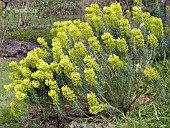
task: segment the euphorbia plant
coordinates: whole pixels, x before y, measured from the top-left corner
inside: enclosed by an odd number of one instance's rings
[[[54,37],[52,40],[52,47],[48,46],[46,41],[42,38],[38,38],[37,41],[45,48],[36,48],[28,53],[27,57],[23,59],[17,65],[17,62],[11,62],[10,66],[13,68],[14,72],[9,75],[14,81],[10,84],[4,86],[6,90],[14,89],[16,101],[12,102],[11,105],[12,112],[16,115],[20,115],[21,113],[19,106],[20,101],[35,101],[42,105],[43,108],[48,107],[54,110],[64,110],[66,105],[76,111],[78,110],[80,115],[85,114],[88,107],[89,113],[94,115],[103,113],[108,116],[114,113],[116,109],[126,113],[137,98],[142,94],[143,94],[158,81],[160,77],[158,73],[151,65],[152,62],[157,51],[157,47],[164,36],[163,27],[161,19],[152,16],[147,12],[143,13],[140,7],[134,6],[131,19],[129,19],[125,16],[122,15],[122,9],[119,3],[114,3],[109,6],[104,7],[102,12],[97,4],[91,4],[91,6],[86,8],[86,15],[85,15],[87,22],[81,22],[80,20],[68,21],[60,21],[54,22],[54,28],[50,30]],[[140,86],[145,86],[141,91]],[[141,22],[144,26],[140,27]]]

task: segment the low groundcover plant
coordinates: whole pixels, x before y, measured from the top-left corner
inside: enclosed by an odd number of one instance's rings
[[[44,113],[48,114],[48,111],[64,112],[64,111],[69,105],[70,110],[79,115],[93,116],[102,114],[106,117],[108,117],[119,112],[115,110],[126,113],[130,110],[131,106],[140,95],[145,93],[149,89],[155,86],[160,79],[160,75],[151,65],[157,54],[157,50],[164,36],[162,20],[159,18],[152,16],[147,12],[143,13],[141,7],[137,6],[133,6],[132,13],[128,10],[126,11],[126,15],[122,15],[122,8],[119,3],[113,3],[109,6],[105,6],[102,11],[97,4],[92,4],[86,8],[86,15],[85,13],[86,22],[81,22],[80,20],[68,21],[60,21],[54,22],[54,28],[52,28],[50,32],[54,36],[51,47],[41,36],[36,41],[44,47],[38,47],[28,53],[27,56],[18,63],[14,60],[10,64],[14,71],[10,74],[10,78],[14,81],[8,85],[3,85],[6,90],[14,89],[16,100],[10,104],[12,112],[14,115],[18,116],[22,114],[22,109],[21,103],[24,101],[30,104],[38,104],[42,109]],[[142,23],[144,26],[140,27]]]

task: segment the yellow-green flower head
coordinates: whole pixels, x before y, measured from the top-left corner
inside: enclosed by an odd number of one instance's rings
[[[106,104],[99,104],[99,102],[98,102],[95,94],[91,92],[92,93],[88,93],[87,96],[88,104],[90,105],[89,112],[92,114],[97,114],[97,113],[107,109],[108,107],[108,105]]]
[[[9,91],[14,88],[15,84],[13,82],[7,85],[4,85],[4,89],[7,91]]]
[[[104,33],[101,37],[104,43],[109,49],[114,50],[116,45],[115,38],[114,40],[112,36],[109,32],[105,32],[107,33]]]
[[[78,64],[80,59],[75,49],[73,48],[68,51],[70,59],[71,59],[71,61],[77,64]]]
[[[55,61],[54,61],[50,63],[50,68],[53,72],[54,70],[58,65],[59,64]]]
[[[42,49],[38,47],[34,49],[33,52],[34,55],[41,59],[46,58],[48,58],[50,55],[47,51]],[[29,56],[30,51],[28,54]]]
[[[97,32],[104,32],[105,28],[104,23],[102,19],[102,17],[98,16],[93,16],[91,20],[93,24],[93,25]]]
[[[101,47],[100,43],[97,39],[97,37],[93,36],[94,37],[90,37],[88,40],[88,42],[90,46],[95,53],[101,53]]]
[[[18,73],[11,72],[9,75],[9,78],[13,80],[20,80],[21,79],[21,75]]]
[[[143,47],[144,45],[144,38],[142,33],[140,29],[134,28],[136,29],[132,29],[131,32],[133,42],[135,45],[135,46],[139,47]]]
[[[98,5],[96,4],[91,4],[90,7],[86,7],[86,12],[85,17],[87,21],[89,24],[89,25],[94,26],[92,20],[93,15],[94,16],[98,17],[99,15],[101,17],[100,9]]]
[[[40,82],[36,80],[33,80],[31,83],[31,85],[35,88],[39,88],[40,86]]]
[[[119,38],[115,41],[117,41],[117,46],[119,51],[125,53],[128,51],[128,46],[125,39],[123,38]]]
[[[55,90],[51,90],[49,91],[48,92],[48,96],[53,97],[55,97],[57,94]]]
[[[51,97],[52,100],[54,104],[58,106],[59,104],[59,102],[58,91],[54,90],[55,89],[50,89],[48,92],[48,96]]]
[[[96,15],[100,15],[100,9],[98,4],[91,4],[90,7],[86,7],[85,11],[88,13],[95,13]]]
[[[97,76],[95,76],[95,73],[93,69],[91,68],[85,68],[84,72],[85,76],[85,78],[87,82],[90,86],[94,86],[94,87],[98,86],[98,82],[96,80]]]
[[[81,22],[79,19],[75,19],[73,22],[75,26],[76,25],[78,28],[80,26]]]
[[[72,72],[71,74],[71,78],[70,78],[75,86],[82,86],[82,80],[80,74],[77,72]]]
[[[11,111],[12,112],[14,116],[20,116],[22,111],[21,112],[21,108],[17,102],[12,102],[10,103]]]
[[[130,33],[131,27],[128,19],[121,19],[119,22],[120,31],[122,36],[125,37],[130,37]]]
[[[33,55],[27,55],[27,57],[21,60],[20,63],[21,66],[31,68],[36,68],[36,66],[37,60],[40,58],[38,58],[32,54]]]
[[[13,70],[16,71],[20,70],[19,65],[18,67],[17,61],[11,61],[9,65],[11,67],[12,67]]]
[[[20,91],[16,91],[18,92],[15,92],[15,97],[19,100],[23,100],[27,98],[28,97],[27,94]]]
[[[53,25],[55,28],[55,30],[51,31],[51,32],[55,37],[58,32],[65,32],[67,28],[66,23],[63,21],[56,21],[58,22],[54,22]]]
[[[25,67],[21,67],[20,69],[22,73],[23,76],[27,78],[30,78],[32,73],[29,68]]]
[[[54,79],[46,79],[45,81],[45,85],[49,86],[53,86],[58,84],[57,83]]]
[[[142,10],[140,6],[134,6],[132,10],[134,11],[132,11],[133,17],[132,18],[134,22],[139,23],[137,24],[141,23],[142,19]]]
[[[115,13],[117,18],[120,19],[122,18],[122,8],[120,4],[120,3],[115,2],[117,3],[112,3],[110,6]]]
[[[72,24],[72,21],[70,20],[66,21],[63,21],[63,25],[66,26],[67,30],[68,28],[67,27]]]
[[[82,34],[78,27],[73,24],[72,24],[68,26],[68,31],[71,36],[72,37],[74,42],[82,42]]]
[[[58,30],[57,28],[52,28],[50,31],[50,32],[55,38],[56,34],[57,36]]]
[[[159,73],[150,66],[147,66],[144,71],[144,73],[149,79],[154,80],[158,80],[160,77]]]
[[[37,41],[38,43],[46,48],[48,48],[48,44],[47,43],[44,39],[45,38],[40,37],[36,39],[38,40]]]
[[[58,90],[54,89],[50,89],[48,92],[48,96],[51,97],[52,100],[55,105],[59,105],[59,99],[58,94]]]
[[[14,87],[14,91],[16,92],[20,91],[24,91],[24,89],[22,85],[23,84],[16,84]]]
[[[105,11],[104,18],[105,22],[107,26],[111,29],[116,29],[116,25],[117,25],[119,20],[117,16],[116,17],[116,13],[111,7],[107,7],[107,6],[103,8],[104,13]]]
[[[30,78],[26,78],[24,79],[23,79],[22,83],[21,83],[24,89],[24,91],[31,91],[32,88]]]
[[[142,20],[146,29],[149,30],[150,24],[150,17],[151,17],[149,12],[144,12],[142,15]]]
[[[151,46],[152,47],[154,48],[158,46],[159,44],[157,39],[155,35],[153,34],[149,35],[148,35],[147,39]]]
[[[42,81],[46,79],[53,79],[53,75],[51,71],[45,71],[37,70],[37,71],[31,74],[31,77],[36,80]]]
[[[120,57],[114,54],[112,55],[110,55],[108,59],[109,62],[116,68],[126,68],[126,62],[124,61],[122,61],[118,58]]]
[[[164,32],[162,20],[161,18],[153,17],[151,17],[150,22],[150,30],[155,36],[160,38],[160,37],[164,36]]]
[[[111,14],[113,11],[114,10],[110,7],[106,6],[103,8],[103,12],[106,14]]]
[[[55,61],[59,62],[62,56],[64,56],[64,53],[62,49],[61,45],[59,41],[57,42],[54,41],[57,39],[55,38],[53,42],[55,43],[51,44],[53,45],[52,49],[53,57],[54,61]]]
[[[83,36],[87,39],[93,36],[94,36],[94,34],[90,25],[86,22],[82,22],[79,26],[79,28]]]
[[[91,92],[92,93],[87,93],[87,97],[88,103],[90,106],[99,106],[99,102],[98,102],[95,94]]]
[[[100,70],[99,65],[97,62],[95,62],[94,58],[92,56],[86,55],[83,60],[84,60],[84,63],[89,67],[87,68],[91,68],[95,70],[95,71],[99,71]]]
[[[70,78],[71,74],[71,73],[75,71],[75,69],[68,56],[63,56],[59,63],[59,65],[63,68],[64,72],[66,75],[66,76]]]
[[[54,37],[52,40],[52,47],[55,47],[59,45],[60,47],[61,45],[61,44],[58,37]]]
[[[79,43],[75,43],[74,46],[75,49],[80,56],[85,56],[88,52],[86,48],[82,42],[77,42]]]
[[[86,21],[87,19],[87,23],[91,26],[93,26],[92,17],[97,15],[94,14],[96,13],[86,13],[85,16]]]
[[[67,50],[69,47],[69,40],[67,36],[66,32],[58,32],[57,36],[62,48],[66,48]]]
[[[77,96],[74,94],[73,90],[71,90],[67,85],[63,85],[65,86],[62,86],[61,90],[62,90],[63,95],[68,101],[73,102],[77,99]]]
[[[50,68],[48,64],[48,63],[41,59],[39,59],[36,65],[37,69],[43,71],[48,71]]]

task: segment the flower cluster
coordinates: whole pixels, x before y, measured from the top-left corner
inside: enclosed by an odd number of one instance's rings
[[[82,34],[78,27],[76,25],[72,24],[71,23],[68,27],[68,31],[71,36],[72,37],[74,42],[82,42]]]
[[[133,12],[133,21],[137,23],[138,24],[140,24],[142,20],[142,11],[141,7],[137,6],[134,6],[132,10],[133,10],[132,14]]]
[[[97,76],[95,76],[95,73],[93,69],[91,68],[85,68],[84,72],[85,76],[85,78],[88,84],[92,86],[98,86],[98,82],[96,80]]]
[[[152,68],[151,66],[147,66],[144,71],[144,74],[149,78],[152,80],[157,80],[161,77],[160,76],[157,71]]]
[[[95,71],[99,71],[100,70],[99,65],[97,62],[95,62],[93,57],[88,55],[84,57],[84,60],[85,64],[89,67],[87,68],[91,68],[95,70]]]
[[[123,38],[119,38],[115,41],[117,41],[117,46],[119,51],[125,53],[128,51],[128,46],[125,39]]]
[[[73,22],[71,21],[64,21],[66,22],[61,21],[57,21],[53,23],[54,28],[50,30],[50,33],[53,34],[54,37],[56,37],[58,32],[65,32],[68,26],[69,25]]]
[[[121,35],[124,37],[130,37],[130,33],[131,27],[129,21],[130,20],[123,18],[125,19],[120,19],[119,24]]]
[[[115,40],[115,38],[114,40],[112,36],[109,32],[105,32],[107,33],[104,33],[101,37],[104,43],[109,49],[114,50],[116,45]]]
[[[117,18],[120,19],[122,18],[122,8],[120,4],[121,3],[112,3],[110,6],[110,7],[114,12]]]
[[[144,45],[144,38],[142,33],[140,29],[135,28],[131,30],[132,38],[133,42],[135,45],[135,46],[139,47],[143,47]]]
[[[98,4],[91,4],[90,7],[86,7],[86,13],[85,17],[86,19],[90,26],[91,25],[92,26],[93,25],[92,21],[92,17],[95,16],[101,16],[100,12],[100,8],[99,8]]]
[[[161,38],[164,34],[163,24],[161,18],[153,17],[151,17],[150,22],[150,31],[157,37]]]
[[[148,35],[147,39],[151,46],[152,47],[154,48],[158,46],[159,44],[157,39],[154,34],[150,34],[152,35]]]
[[[17,102],[12,102],[10,103],[11,111],[12,112],[14,116],[20,116],[22,111],[21,112],[21,108]]]
[[[40,82],[36,80],[33,80],[31,83],[34,88],[39,88],[40,86]]]
[[[45,38],[40,37],[36,39],[38,40],[37,41],[38,43],[46,48],[48,48],[48,44],[47,43],[44,39]]]
[[[97,39],[97,37],[93,36],[92,38],[91,36],[88,40],[88,42],[90,46],[95,53],[101,53],[101,48],[100,43]]]
[[[125,68],[126,66],[126,62],[124,61],[122,61],[118,58],[120,57],[114,54],[112,55],[110,55],[108,59],[109,62],[116,68]]]
[[[107,109],[108,107],[108,105],[106,104],[101,104],[98,102],[95,94],[91,92],[92,93],[88,93],[87,96],[88,104],[90,105],[89,112],[92,114],[96,114],[102,111]]]
[[[15,84],[13,83],[11,83],[7,85],[4,85],[4,89],[7,91],[9,91],[14,88]]]
[[[151,23],[150,18],[151,17],[149,12],[144,12],[142,15],[142,20],[146,29],[149,30],[150,28],[150,21]]]
[[[90,25],[86,22],[84,24],[84,22],[80,24],[79,27],[80,30],[83,36],[87,39],[93,36],[94,34]]]
[[[45,71],[37,70],[37,71],[31,74],[31,77],[36,80],[40,81],[44,81],[46,79],[53,79],[53,75],[51,71]]]
[[[102,17],[100,13],[100,9],[98,5],[99,4],[91,4],[90,7],[86,7],[86,13],[85,17],[87,21],[89,24],[90,25],[96,29],[96,31],[100,32],[104,32],[105,29],[104,24],[102,20]]]
[[[27,98],[27,94],[21,91],[17,91],[16,93],[15,91],[15,97],[19,100],[23,100]]]
[[[106,13],[104,15],[104,19],[106,23],[107,26],[111,29],[116,29],[116,27],[118,24],[119,18],[117,17],[115,12],[113,11],[116,11],[112,9],[114,8],[108,7],[107,6],[103,8],[103,12]]]
[[[36,68],[37,61],[40,59],[43,59],[49,57],[50,54],[45,50],[43,50],[40,48],[35,48],[34,50],[27,53],[27,57],[23,59],[20,61],[20,65],[23,67],[27,67],[32,69]]]
[[[50,67],[49,67],[48,63],[41,59],[40,58],[37,62],[36,66],[38,70],[44,71],[48,71]]]
[[[70,78],[71,77],[71,73],[75,71],[75,69],[68,56],[63,56],[59,63],[59,65],[63,70],[66,76]]]
[[[74,94],[73,90],[71,90],[67,85],[63,85],[65,86],[62,86],[61,90],[62,90],[63,95],[68,101],[73,102],[77,99],[77,96]]]
[[[53,59],[58,62],[59,62],[62,56],[64,56],[64,55],[61,44],[60,43],[57,37],[54,37],[52,40],[52,47]]]
[[[74,47],[78,54],[79,55],[84,57],[88,52],[86,48],[82,42],[77,42],[79,43],[75,43],[74,46]]]
[[[56,90],[52,90],[52,89],[48,91],[48,96],[51,97],[51,98],[53,102],[53,105],[54,103],[57,107],[59,105],[59,101],[58,92]]]
[[[33,87],[31,85],[30,79],[28,78],[26,78],[21,81],[19,82],[18,80],[18,83],[14,83],[17,85],[14,86],[15,96],[17,99],[18,100],[23,100],[27,98],[27,93],[29,93],[27,92],[32,93]]]
[[[70,78],[75,86],[81,86],[82,84],[82,80],[79,73],[77,72],[72,72],[71,74],[71,78]]]
[[[98,16],[93,16],[91,20],[93,24],[93,25],[97,32],[104,32],[105,28],[103,20],[102,22],[102,17]]]
[[[62,48],[64,48],[68,49],[69,47],[69,40],[67,36],[66,32],[58,32],[57,35],[57,37],[60,43]]]

